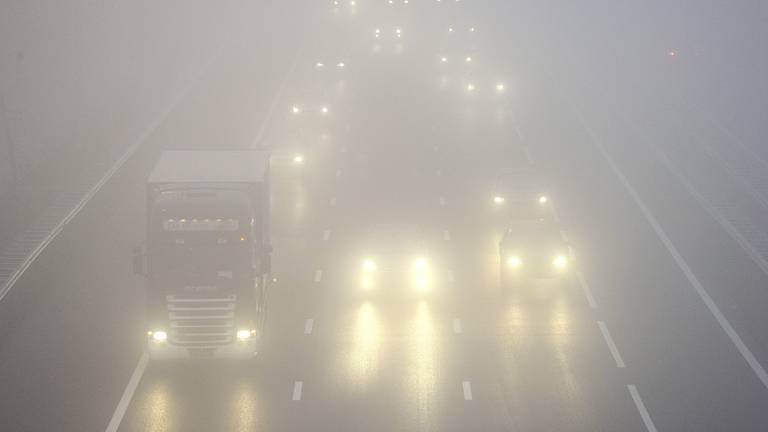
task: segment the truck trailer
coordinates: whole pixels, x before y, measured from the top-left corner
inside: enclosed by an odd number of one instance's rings
[[[268,287],[271,281],[269,152],[256,150],[175,150],[162,153],[147,182],[147,224],[146,244],[135,253],[134,264],[135,271],[147,277],[147,342],[150,359],[202,358],[249,358],[256,355],[264,327]]]

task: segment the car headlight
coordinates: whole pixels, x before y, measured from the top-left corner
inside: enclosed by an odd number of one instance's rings
[[[507,258],[506,262],[508,266],[514,269],[518,268],[522,266],[522,259],[517,256],[511,256]]]
[[[154,342],[158,343],[162,343],[167,341],[167,336],[168,338],[167,332],[162,330],[156,330],[154,331],[149,331],[148,334]]]
[[[494,196],[493,201],[496,204],[501,204],[505,202],[505,198],[502,196]]]
[[[377,264],[371,259],[367,259],[363,261],[363,270],[367,272],[372,272],[377,270]]]
[[[541,204],[546,204],[548,201],[548,197],[543,195],[538,198],[538,202]]]
[[[563,255],[557,255],[554,259],[552,263],[552,264],[556,269],[561,270],[565,269],[567,267],[568,263],[568,258]]]
[[[413,269],[417,272],[422,273],[426,271],[427,269],[427,263],[426,259],[422,258],[418,258],[414,261],[413,265]]]
[[[236,337],[238,341],[244,342],[249,340],[256,335],[256,330],[254,329],[239,329],[236,333]]]

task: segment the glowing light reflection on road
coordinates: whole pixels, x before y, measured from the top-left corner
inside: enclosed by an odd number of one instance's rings
[[[349,356],[349,372],[352,382],[355,387],[363,387],[378,373],[381,344],[381,324],[378,312],[370,303],[366,302],[360,306],[356,314],[354,327],[353,346]]]
[[[257,402],[255,390],[247,385],[243,384],[236,390],[234,401],[232,405],[233,409],[233,414],[234,426],[231,430],[244,432],[255,430],[257,423]]]
[[[410,352],[408,369],[409,373],[408,382],[409,395],[414,399],[412,406],[416,411],[415,416],[421,430],[429,429],[434,422],[437,375],[436,366],[436,335],[435,326],[430,307],[425,301],[418,303],[416,315],[409,327],[408,333]]]

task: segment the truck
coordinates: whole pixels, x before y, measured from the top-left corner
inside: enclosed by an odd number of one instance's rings
[[[150,358],[158,360],[189,358],[251,358],[256,355],[264,327],[268,286],[271,282],[269,153],[262,150],[171,150],[162,153],[147,181],[146,206],[146,243],[134,252],[134,271],[146,277],[147,343]]]

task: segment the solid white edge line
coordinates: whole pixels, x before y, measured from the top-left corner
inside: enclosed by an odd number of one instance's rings
[[[625,364],[615,343],[604,321],[598,321],[597,323],[599,327],[601,333],[618,368],[625,368]]]
[[[571,102],[572,108],[591,140],[614,174],[629,194],[643,215],[698,295],[726,334],[764,386],[768,389],[768,374],[741,338],[704,288],[685,260],[674,245],[655,217],[626,177],[586,123],[581,114]]]
[[[322,274],[323,274],[322,270],[319,269],[315,271],[314,280],[316,282],[320,282],[322,278]]]
[[[136,390],[146,369],[149,359],[147,352],[144,352],[139,359],[138,363],[118,403],[111,419],[104,432],[116,432],[118,429]]]
[[[313,329],[314,321],[314,319],[309,318],[311,319],[306,319],[305,324],[304,330],[304,334],[308,335],[312,333]]]
[[[743,236],[739,230],[729,221],[727,217],[710,202],[693,184],[687,177],[683,175],[677,167],[662,150],[654,145],[650,145],[651,149],[655,155],[678,180],[686,190],[698,203],[720,226],[742,249],[763,272],[764,274],[768,275],[768,261],[754,248],[749,240]]]
[[[303,382],[301,381],[295,381],[293,389],[292,400],[295,401],[300,401],[301,399],[303,387]]]
[[[645,425],[648,432],[658,432],[651,418],[649,413],[642,400],[637,390],[635,385],[629,384],[631,385],[627,385],[628,390]]]
[[[462,384],[464,400],[470,401],[473,400],[471,385],[472,384],[468,381],[463,381]]]
[[[453,328],[455,333],[457,334],[461,334],[463,330],[462,327],[460,319],[456,318],[454,318],[453,323]]]
[[[583,273],[579,271],[576,274],[579,282],[582,288],[589,305],[593,309],[597,309],[597,304],[594,298],[590,288],[584,277]]]

